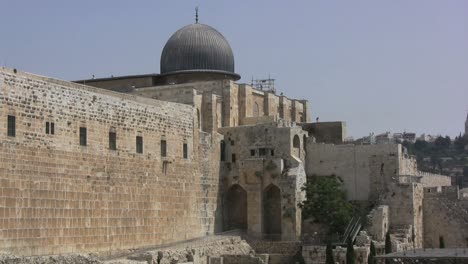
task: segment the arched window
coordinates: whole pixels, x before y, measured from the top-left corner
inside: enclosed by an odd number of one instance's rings
[[[253,109],[253,115],[254,117],[258,117],[259,115],[259,106],[257,102],[254,102]]]
[[[243,230],[247,229],[247,193],[239,184],[233,184],[229,189],[226,194],[224,210],[224,224],[223,229],[226,231],[230,230],[239,229]]]
[[[295,135],[293,139],[293,147],[296,148],[300,148],[300,139],[298,135]]]
[[[281,234],[282,230],[281,225],[282,220],[281,219],[282,214],[281,211],[281,193],[280,189],[276,186],[271,184],[264,190],[263,201],[263,232],[267,237],[281,239]]]

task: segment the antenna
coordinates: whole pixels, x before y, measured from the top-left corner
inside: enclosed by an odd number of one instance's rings
[[[195,13],[196,11],[195,18],[195,23],[198,24],[198,7],[199,6],[195,7]]]

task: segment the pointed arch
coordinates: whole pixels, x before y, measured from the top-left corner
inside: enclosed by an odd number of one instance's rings
[[[271,184],[267,187],[266,187],[263,193],[263,233],[268,237],[273,237],[280,238],[282,230],[281,229],[282,218],[281,207],[281,192],[280,188],[275,185]]]
[[[235,184],[230,187],[226,193],[224,205],[224,231],[237,229],[246,230],[247,228],[247,193],[239,184]]]

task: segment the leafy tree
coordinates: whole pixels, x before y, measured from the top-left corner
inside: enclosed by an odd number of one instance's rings
[[[459,152],[463,152],[466,145],[468,145],[468,136],[463,136],[459,135],[461,136],[456,137],[454,141],[454,146],[456,151],[457,150]]]
[[[347,240],[346,260],[346,263],[349,264],[354,264],[355,262],[355,254],[353,244],[353,242],[350,236],[349,236]]]
[[[416,140],[415,144],[414,142],[414,147],[415,151],[419,151],[420,152],[426,150],[428,147],[428,142],[424,140]]]
[[[313,217],[315,222],[327,225],[329,235],[342,234],[345,230],[347,225],[352,218],[353,208],[351,204],[346,199],[346,194],[336,176],[318,176],[314,175],[304,186],[302,189],[306,191],[306,200],[299,205],[302,209],[303,216],[306,218]]]
[[[447,148],[449,148],[451,144],[451,140],[449,136],[444,137],[440,136],[438,137],[437,137],[434,143],[436,148],[439,150],[449,149]]]
[[[376,253],[376,249],[374,244],[372,240],[371,242],[370,247],[370,252],[368,256],[368,264],[374,264],[376,263],[375,259]]]
[[[327,243],[326,250],[326,260],[325,264],[335,264],[334,256],[333,255],[333,251],[331,243]]]
[[[445,248],[445,244],[443,236],[439,236],[439,248]]]
[[[392,253],[392,249],[391,240],[390,233],[388,232],[386,233],[385,242],[385,254],[387,254]]]

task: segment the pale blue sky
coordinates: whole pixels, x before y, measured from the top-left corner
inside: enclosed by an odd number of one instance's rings
[[[335,1],[331,0],[313,1],[131,1],[83,1],[44,0],[38,1],[0,0],[0,64],[38,74],[69,80],[96,77],[149,73],[158,73],[160,54],[167,39],[179,28],[194,21],[194,6],[200,7],[200,22],[216,27],[229,41],[234,51],[237,72],[242,76],[241,82],[250,82],[251,77],[262,78],[270,76],[277,79],[277,89],[290,97],[309,99],[313,119],[318,115],[321,121],[347,120],[349,136],[360,137],[370,132],[399,131],[411,131],[454,136],[463,130],[468,107],[468,0],[439,0]]]

